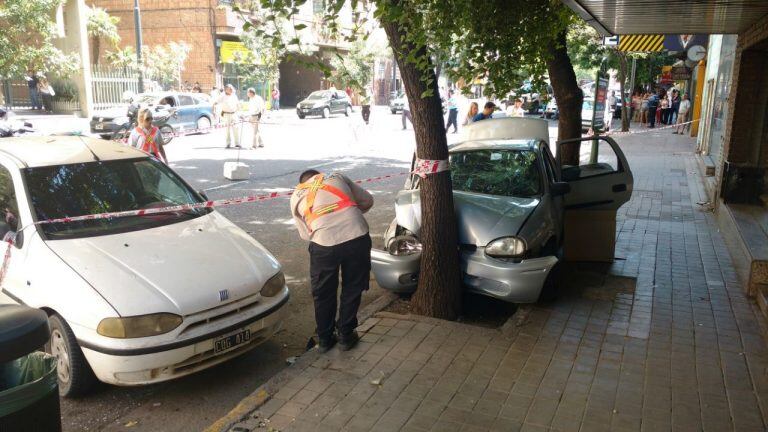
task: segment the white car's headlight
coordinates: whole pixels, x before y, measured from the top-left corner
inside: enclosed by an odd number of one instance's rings
[[[120,125],[121,125],[128,122],[129,120],[130,119],[126,116],[122,116],[124,117],[117,117],[113,119],[113,123]]]
[[[388,251],[391,255],[402,256],[415,254],[422,251],[422,245],[417,238],[411,235],[401,235],[392,239],[388,246]]]
[[[518,257],[522,256],[526,250],[526,244],[524,240],[517,237],[504,237],[492,241],[486,246],[485,251],[487,255],[494,257],[504,257],[502,258]]]
[[[134,338],[154,336],[166,333],[178,327],[182,322],[182,316],[169,313],[159,313],[146,315],[129,317],[104,318],[98,325],[97,331],[100,335],[113,338]]]
[[[285,285],[285,278],[283,272],[279,272],[267,281],[261,289],[260,294],[265,297],[272,297],[278,294],[282,290]]]

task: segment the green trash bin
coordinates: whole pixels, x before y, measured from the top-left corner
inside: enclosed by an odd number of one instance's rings
[[[60,409],[56,365],[56,358],[39,351],[49,339],[49,330],[47,316],[43,311],[23,306],[9,305],[1,305],[0,310],[0,432],[23,431],[57,432],[61,431]]]

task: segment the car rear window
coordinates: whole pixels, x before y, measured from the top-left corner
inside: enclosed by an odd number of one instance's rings
[[[491,149],[482,149],[451,153],[450,160],[453,190],[503,196],[528,197],[541,195],[541,175],[538,164],[536,151],[530,150]]]
[[[162,163],[150,158],[132,159],[27,168],[23,170],[34,213],[38,221],[102,213],[165,207],[200,202],[204,199],[187,186],[175,173]],[[209,209],[192,210],[108,219],[100,219],[61,223],[43,224],[39,225],[47,239],[53,240],[97,236],[146,229],[192,219],[207,213]]]

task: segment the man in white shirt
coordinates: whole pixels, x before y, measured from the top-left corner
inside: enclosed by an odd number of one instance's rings
[[[248,113],[253,131],[253,135],[252,148],[264,147],[263,142],[260,136],[259,127],[260,120],[265,107],[265,102],[262,97],[257,94],[254,88],[249,88],[247,91],[248,99]]]
[[[220,95],[214,104],[214,109],[220,107],[223,121],[227,128],[226,135],[226,148],[230,148],[233,140],[236,147],[240,147],[240,135],[237,130],[236,124],[237,116],[237,112],[239,109],[239,101],[234,88],[230,83],[225,86],[224,94]]]
[[[525,117],[525,112],[522,106],[523,103],[521,99],[516,98],[513,105],[508,107],[506,113],[508,117]]]
[[[688,94],[684,94],[679,106],[675,130],[672,132],[675,134],[679,134],[683,135],[686,131],[691,124],[682,124],[688,122],[688,115],[691,108],[691,103]]]

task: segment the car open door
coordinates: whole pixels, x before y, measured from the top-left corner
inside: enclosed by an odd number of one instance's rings
[[[625,156],[617,144],[612,138],[605,136],[597,136],[557,141],[557,159],[561,174],[562,181],[569,182],[572,191],[565,195],[565,209],[606,210],[616,210],[630,199],[633,187],[633,177],[628,163]],[[574,164],[575,161],[564,161],[562,155],[579,147],[579,156],[578,165]]]

